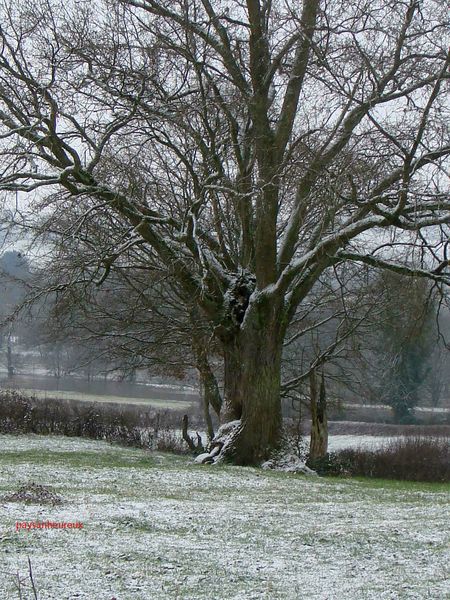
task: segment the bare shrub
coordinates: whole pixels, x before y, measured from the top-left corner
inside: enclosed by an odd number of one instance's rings
[[[309,445],[309,439],[307,436],[307,428],[305,423],[299,419],[285,420],[284,435],[284,442],[283,447],[285,448],[286,452],[294,455],[304,461],[308,455]]]
[[[127,446],[176,452],[185,452],[181,439],[175,430],[180,428],[183,413],[176,411],[163,411],[157,412],[147,407],[109,403],[91,403],[72,400],[40,399],[25,396],[16,390],[0,391],[0,433],[16,433],[55,434],[104,440]]]
[[[429,482],[450,482],[450,441],[448,437],[407,436],[398,438],[387,443],[381,448],[374,451],[362,449],[347,449],[331,454],[320,464],[309,465],[324,474],[333,474],[337,475],[348,474],[355,476]]]
[[[172,428],[164,427],[159,430],[158,435],[156,441],[156,450],[163,452],[171,452],[177,454],[188,454],[188,448],[184,441],[180,436],[178,432]]]
[[[7,390],[2,392],[0,396],[0,431],[3,433],[19,433],[29,430],[32,410],[32,400],[20,394],[19,392]]]

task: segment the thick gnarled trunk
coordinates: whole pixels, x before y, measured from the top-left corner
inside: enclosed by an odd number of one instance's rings
[[[252,307],[237,335],[224,345],[225,372],[224,391],[224,407],[222,423],[234,423],[231,429],[224,438],[219,431],[215,441],[221,444],[221,458],[232,460],[236,464],[258,464],[267,459],[279,447],[282,433],[282,422],[280,388],[281,353],[282,345],[280,328],[275,311],[268,315],[258,308]]]

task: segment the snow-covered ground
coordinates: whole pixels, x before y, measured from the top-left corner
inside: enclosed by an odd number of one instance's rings
[[[447,399],[444,401],[447,406],[441,407],[417,406],[414,410],[415,412],[434,413],[446,413],[450,412],[450,408],[448,407],[449,399]],[[343,408],[355,409],[356,408],[364,409],[368,410],[373,409],[386,409],[390,406],[383,404],[368,404],[348,403],[344,403]]]
[[[264,599],[345,600],[448,599],[450,558],[448,528],[450,494],[441,486],[410,484],[376,484],[334,479],[312,478],[247,468],[195,466],[189,459],[110,446],[106,443],[66,438],[27,436],[0,436],[0,495],[16,491],[22,483],[29,481],[52,486],[66,501],[61,506],[29,505],[0,501],[0,599],[7,600],[20,598],[14,584],[17,572],[26,579],[29,555],[41,600],[167,600],[241,600]],[[16,531],[15,521],[82,521],[83,529]],[[32,598],[29,586],[23,600]]]
[[[349,448],[357,448],[375,450],[396,439],[396,436],[384,436],[362,435],[329,435],[329,451],[334,452]]]
[[[386,436],[364,435],[329,435],[329,446],[328,446],[330,453],[349,448],[369,450],[376,450],[384,446],[389,445],[389,443],[408,436]],[[447,440],[449,439],[447,435]]]
[[[103,394],[96,394],[72,391],[60,390],[55,391],[51,390],[44,390],[33,388],[17,388],[18,392],[30,397],[35,397],[40,399],[55,398],[59,400],[71,400],[91,402],[101,402],[124,404],[134,404],[141,405],[160,410],[189,410],[192,406],[192,401],[188,400],[177,400],[123,396]]]
[[[336,452],[345,449],[351,448],[358,449],[358,448],[370,450],[375,450],[388,444],[402,436],[380,436],[376,435],[346,434],[334,434],[329,436],[329,442],[328,446],[329,452]],[[304,438],[305,452],[309,445],[309,436],[305,436]],[[199,432],[204,442],[206,442],[206,432],[200,430]],[[175,432],[181,441],[182,437],[181,430],[176,429]],[[195,440],[196,431],[191,430],[189,433]]]

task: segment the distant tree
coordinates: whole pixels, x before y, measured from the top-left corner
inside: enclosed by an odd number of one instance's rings
[[[433,370],[433,357],[438,341],[438,337],[436,325],[437,311],[436,297],[426,280],[413,278],[406,280],[393,274],[385,273],[379,279],[379,294],[381,309],[378,322],[378,327],[373,337],[372,356],[373,363],[371,368],[375,370],[375,376],[377,380],[376,388],[379,400],[391,406],[396,421],[407,421],[413,417],[414,408],[420,403],[424,383]]]
[[[28,259],[20,252],[16,251],[7,251],[0,256],[0,283],[1,305],[1,311],[3,315],[7,314],[9,308],[14,308],[20,304],[23,299],[26,292],[26,286],[30,276],[30,268]]]
[[[5,346],[5,359],[8,377],[13,377],[16,369],[14,351],[14,341],[21,333],[20,326],[13,317],[16,310],[20,305],[24,298],[26,293],[26,289],[30,276],[29,265],[28,261],[21,252],[13,251],[8,251],[0,256],[0,349]]]
[[[38,271],[32,295],[37,296],[51,289],[55,290],[76,271],[78,275],[78,284],[53,293],[49,298],[49,308],[42,326],[41,344],[44,348],[52,346],[53,350],[47,357],[53,360],[56,356],[55,349],[62,348],[72,370],[81,370],[102,363],[104,371],[128,376],[140,371],[182,379],[196,369],[198,375],[200,393],[208,436],[212,439],[214,432],[210,409],[219,417],[222,399],[213,363],[218,350],[208,323],[190,300],[172,287],[166,277],[148,263],[148,258],[135,248],[123,252],[108,264],[108,275],[82,267],[74,258],[71,247],[65,244],[54,248],[53,255],[58,258],[53,264]],[[98,226],[92,233],[91,241],[100,237]],[[98,252],[107,251],[99,240],[96,246]]]

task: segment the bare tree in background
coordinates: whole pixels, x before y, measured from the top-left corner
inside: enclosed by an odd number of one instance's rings
[[[15,374],[17,365],[14,350],[14,340],[22,333],[21,329],[12,317],[16,306],[21,303],[26,293],[26,289],[30,274],[28,261],[24,258],[20,252],[11,251],[7,251],[0,256],[0,357],[4,353],[6,371],[8,378],[12,378]]]
[[[103,359],[105,368],[112,372],[120,372],[125,375],[145,370],[154,374],[184,379],[187,373],[197,370],[204,419],[209,439],[215,436],[211,409],[219,419],[222,399],[214,368],[214,356],[219,351],[214,343],[210,325],[189,299],[177,293],[164,276],[149,267],[137,251],[124,253],[111,264],[107,279],[100,285],[91,279],[89,269],[79,272],[79,285],[71,285],[53,296],[53,306],[45,321],[49,341],[64,337],[68,343],[86,351],[80,355],[81,363],[78,367]],[[65,246],[58,249],[58,260],[44,272],[39,269],[38,274],[46,289],[58,288],[59,282],[70,279],[75,267]]]
[[[225,359],[223,427],[215,439],[215,456],[243,464],[260,462],[279,446],[282,432],[280,389],[282,344],[289,324],[324,272],[348,260],[448,284],[448,246],[450,203],[445,175],[450,149],[447,136],[449,108],[444,96],[449,65],[447,10],[442,1],[418,2],[364,1],[356,3],[307,0],[297,4],[252,0],[241,2],[118,0],[72,5],[52,0],[1,2],[0,60],[1,190],[19,197],[11,217],[30,230],[80,242],[80,262],[91,241],[84,235],[87,222],[113,224],[110,257],[101,252],[91,271],[107,274],[110,260],[138,244],[209,322]],[[57,227],[66,211],[72,217],[69,227]],[[421,268],[409,267],[419,255]]]

